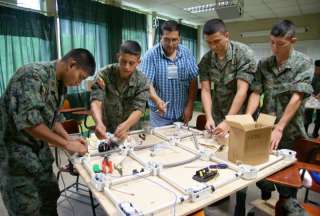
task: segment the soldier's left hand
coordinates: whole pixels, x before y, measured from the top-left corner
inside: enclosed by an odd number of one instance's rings
[[[98,83],[99,88],[103,89],[104,91],[105,87],[105,83],[103,79],[99,77],[98,77],[96,81],[97,85]]]
[[[213,135],[221,137],[223,137],[228,133],[229,129],[229,125],[224,121],[222,122],[218,125],[218,126],[214,128],[213,133]]]
[[[272,151],[277,149],[282,137],[283,133],[283,129],[280,129],[280,128],[276,126],[273,130],[271,136],[271,143],[270,152],[272,152]]]
[[[183,121],[186,126],[191,119],[192,119],[193,111],[193,106],[186,106],[184,110],[183,117]]]
[[[114,135],[120,139],[120,140],[124,139],[128,136],[128,132],[129,128],[126,123],[121,123],[116,129]]]

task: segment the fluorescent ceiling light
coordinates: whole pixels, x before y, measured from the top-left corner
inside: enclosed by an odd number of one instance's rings
[[[263,30],[261,31],[245,32],[240,33],[240,36],[243,38],[254,37],[269,36],[270,34],[270,30]],[[309,31],[311,29],[308,27],[299,27],[297,28],[296,29],[296,33],[305,33]]]
[[[214,11],[215,9],[215,4],[206,4],[204,5],[200,5],[187,8],[184,8],[185,11],[192,13],[201,13],[205,12]]]

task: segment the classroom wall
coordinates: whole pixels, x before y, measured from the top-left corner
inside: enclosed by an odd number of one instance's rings
[[[269,40],[268,36],[258,37],[251,37],[245,38],[241,37],[241,32],[247,32],[269,30],[272,28],[273,24],[277,22],[281,18],[273,18],[271,19],[264,19],[252,21],[234,22],[226,23],[229,32],[232,40],[239,41],[247,44],[253,48],[256,53],[258,58],[266,56],[270,54],[270,47],[268,42]],[[320,13],[315,14],[307,15],[302,16],[286,17],[282,18],[291,20],[295,23],[297,27],[309,27],[309,31],[305,33],[301,33],[297,34],[298,41],[296,45],[296,49],[308,55],[314,59],[320,59],[320,26],[318,22],[320,19]],[[203,56],[208,50],[206,43],[201,36],[199,46],[200,56]],[[198,27],[203,31],[202,30],[202,26]]]

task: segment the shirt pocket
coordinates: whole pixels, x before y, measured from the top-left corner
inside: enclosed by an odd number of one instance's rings
[[[231,64],[230,66],[226,65],[227,69],[226,67],[223,79],[223,83],[226,85],[229,85],[235,83],[236,79],[236,76],[237,74],[235,66]]]
[[[219,71],[215,68],[211,68],[208,72],[210,80],[215,83],[216,83],[220,82],[221,78],[221,74],[220,71]]]

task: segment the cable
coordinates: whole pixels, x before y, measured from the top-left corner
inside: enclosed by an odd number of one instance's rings
[[[174,215],[175,216],[176,214],[176,207],[178,199],[178,198],[177,194],[173,191],[172,191],[166,187],[150,179],[149,180],[147,175],[147,177],[143,176],[139,176],[140,178],[145,179],[159,186],[165,190],[169,191],[171,193],[175,196],[174,209],[173,208],[174,212],[173,216]]]
[[[202,155],[197,155],[192,158],[179,162],[169,164],[165,164],[164,163],[163,168],[170,168],[178,166],[184,165],[188,163],[190,163],[200,158],[201,156]]]

